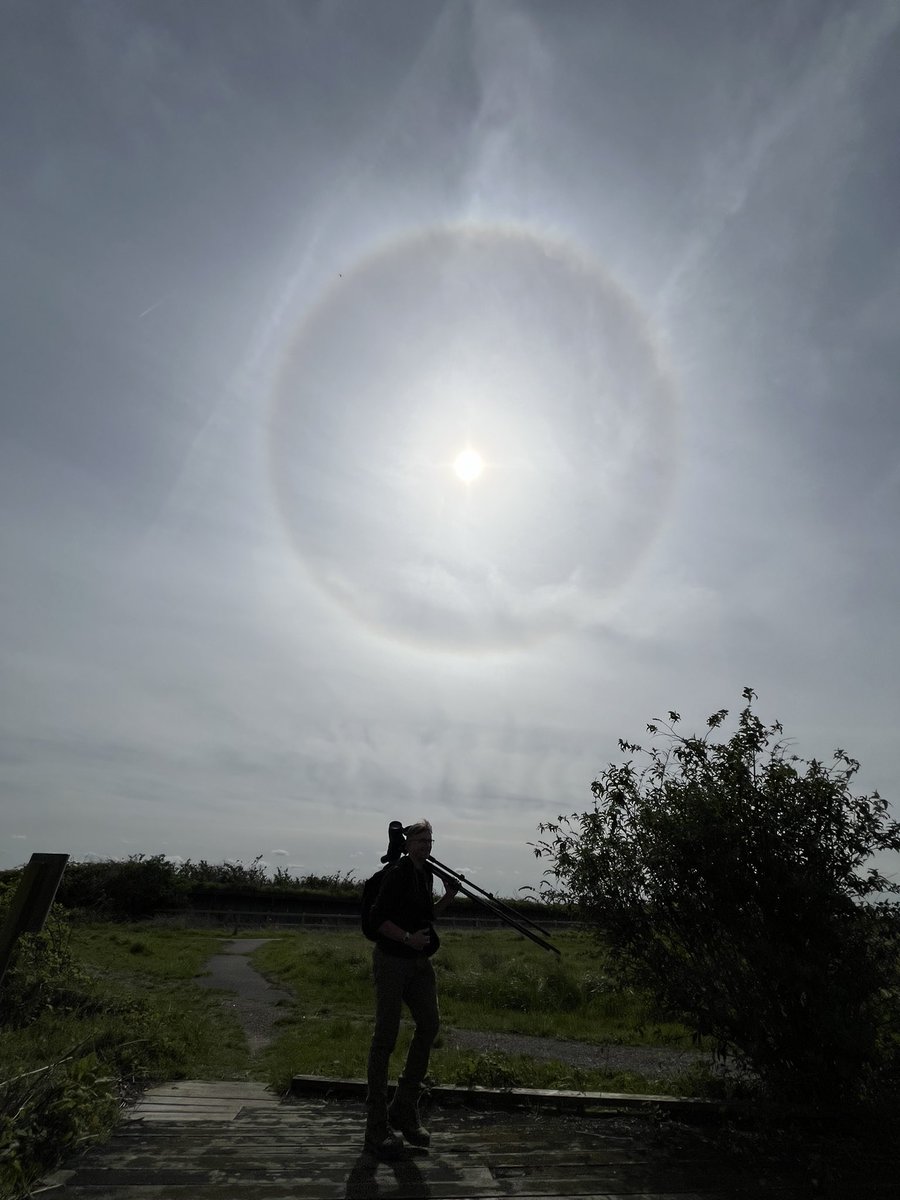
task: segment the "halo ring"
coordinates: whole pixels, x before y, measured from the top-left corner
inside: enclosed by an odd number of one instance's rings
[[[268,465],[274,496],[292,542],[315,584],[344,612],[375,634],[427,649],[471,653],[515,650],[561,630],[592,623],[648,550],[664,515],[677,467],[675,390],[646,320],[630,297],[594,261],[567,241],[515,225],[444,225],[420,230],[379,245],[334,281],[305,313],[287,343],[276,376],[268,433]],[[488,518],[481,527],[459,514],[453,542],[423,525],[410,489],[417,444],[412,432],[445,422],[454,386],[470,405],[467,422],[502,409],[494,424],[519,439],[522,462],[544,464],[530,478],[552,480],[541,504],[529,499],[518,531],[514,519]],[[381,443],[383,422],[401,431],[405,457],[364,459],[359,442]],[[518,558],[509,549],[510,541],[533,539]],[[469,552],[481,533],[484,553]],[[421,471],[442,465],[432,455]]]

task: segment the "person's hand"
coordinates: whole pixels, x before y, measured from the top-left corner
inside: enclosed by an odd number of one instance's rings
[[[444,897],[449,901],[455,898],[460,890],[460,884],[449,877],[445,877],[443,881],[444,885]]]
[[[417,951],[423,951],[427,949],[430,943],[430,928],[426,928],[412,933],[407,944],[413,949]]]

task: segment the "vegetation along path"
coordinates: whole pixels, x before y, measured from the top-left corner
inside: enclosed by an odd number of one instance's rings
[[[556,1038],[456,1029],[444,1029],[444,1041],[449,1045],[481,1053],[496,1052],[557,1061],[582,1069],[597,1068],[612,1072],[631,1071],[652,1077],[673,1075],[697,1062],[713,1063],[709,1052],[648,1046],[599,1045]],[[255,969],[246,957],[268,941],[277,939],[245,938],[224,943],[221,951],[211,958],[195,981],[202,986],[226,992],[221,1003],[233,1012],[243,1027],[252,1053],[269,1043],[275,1023],[284,1013],[284,1005],[292,1000],[290,993],[273,986]]]
[[[855,1164],[836,1190],[810,1189],[809,1170],[755,1153],[736,1157],[704,1131],[648,1110],[637,1116],[607,1095],[591,1117],[551,1107],[521,1104],[512,1094],[487,1091],[434,1098],[426,1118],[435,1138],[429,1152],[408,1148],[400,1162],[380,1163],[361,1152],[365,1108],[358,1088],[349,1098],[293,1094],[282,1099],[263,1082],[243,1080],[184,1080],[167,1082],[146,1091],[123,1113],[109,1140],[80,1154],[72,1153],[30,1193],[60,1200],[317,1200],[341,1197],[387,1197],[480,1200],[502,1196],[567,1200],[595,1196],[613,1200],[729,1200],[751,1195],[783,1200],[839,1195],[841,1200],[887,1200],[895,1195],[896,1163],[885,1159]],[[223,999],[257,1045],[266,1045],[288,993],[270,986],[250,965],[246,956],[268,939],[236,939],[208,961],[203,981],[225,993]],[[556,1055],[580,1046],[553,1039],[523,1038],[517,1044],[547,1042]],[[502,1035],[484,1034],[488,1047]],[[659,1052],[646,1046],[622,1050]]]

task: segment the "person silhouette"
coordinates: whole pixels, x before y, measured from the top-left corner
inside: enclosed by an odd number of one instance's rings
[[[375,1017],[367,1067],[366,1125],[363,1149],[380,1159],[398,1158],[403,1153],[403,1142],[390,1130],[398,1130],[410,1145],[424,1148],[430,1144],[430,1133],[422,1126],[418,1112],[419,1096],[440,1022],[435,974],[430,960],[440,945],[433,922],[446,910],[460,889],[454,880],[442,876],[444,895],[435,903],[433,893],[434,873],[428,864],[433,844],[432,825],[423,819],[406,828],[403,857],[386,873],[371,911],[371,923],[377,937],[373,949],[373,976],[375,991]],[[388,1106],[388,1080],[390,1060],[395,1047],[404,1002],[410,1011],[415,1029],[393,1099]]]

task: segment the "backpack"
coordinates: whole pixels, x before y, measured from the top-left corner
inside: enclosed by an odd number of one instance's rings
[[[388,863],[365,881],[362,892],[360,920],[362,932],[367,939],[374,942],[377,938],[377,931],[371,926],[371,911],[377,898],[386,874],[395,867],[397,863]]]

